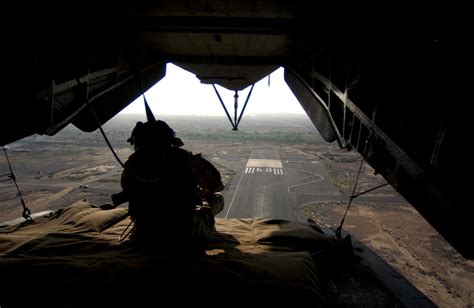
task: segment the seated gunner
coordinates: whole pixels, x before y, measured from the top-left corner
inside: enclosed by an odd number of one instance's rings
[[[134,145],[135,151],[126,162],[121,181],[123,192],[113,196],[115,206],[129,200],[129,212],[135,223],[134,238],[146,247],[155,250],[163,246],[179,251],[201,248],[207,236],[214,228],[214,215],[221,211],[223,207],[223,196],[200,186],[196,178],[200,176],[197,172],[206,173],[208,179],[212,174],[220,184],[214,185],[213,190],[222,190],[223,186],[218,171],[203,172],[202,167],[205,163],[195,164],[196,160],[201,158],[199,154],[193,156],[191,152],[180,148],[183,144],[175,135],[174,131],[162,120],[145,122],[138,122],[128,141]]]

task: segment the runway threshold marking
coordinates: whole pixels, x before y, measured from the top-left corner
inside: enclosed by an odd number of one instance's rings
[[[272,173],[275,175],[283,175],[283,166],[281,160],[263,159],[249,159],[247,162],[246,167],[244,172],[245,174],[266,173]]]
[[[270,168],[283,168],[281,160],[263,159],[249,159],[247,162],[246,168],[247,167],[251,167]]]

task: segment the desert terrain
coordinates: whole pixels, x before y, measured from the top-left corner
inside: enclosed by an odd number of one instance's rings
[[[210,159],[222,173],[224,183],[228,188],[236,179],[237,169],[231,159],[245,158],[245,154],[265,143],[285,155],[296,154],[311,158],[323,164],[329,181],[337,188],[338,193],[331,196],[316,198],[312,201],[297,206],[302,207],[306,216],[326,228],[334,228],[338,226],[346,208],[360,163],[360,154],[324,142],[305,115],[256,116],[248,115],[242,121],[240,130],[234,133],[225,117],[205,117],[177,116],[163,117],[175,130],[185,144],[184,148]],[[345,220],[344,228],[353,237],[366,245],[393,267],[439,307],[472,307],[474,303],[474,261],[464,259],[389,185],[354,200]],[[6,146],[17,181],[26,204],[32,213],[63,208],[83,198],[96,205],[111,203],[110,195],[120,191],[121,166],[114,158],[99,132],[83,133],[70,125],[54,136],[34,135]],[[129,115],[115,118],[105,125],[104,129],[117,154],[124,162],[134,149],[126,142],[137,120],[143,120],[141,116]],[[0,223],[21,217],[22,209],[17,190],[11,181],[0,181]],[[356,192],[360,192],[384,183],[384,178],[374,174],[373,168],[364,163]],[[8,174],[10,169],[3,154],[0,158],[0,174]]]

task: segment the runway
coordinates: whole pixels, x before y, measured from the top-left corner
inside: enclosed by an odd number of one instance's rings
[[[279,150],[272,147],[254,148],[247,159],[240,156],[240,160],[232,157],[220,157],[220,161],[227,159],[234,160],[237,172],[230,185],[224,192],[224,197],[226,201],[224,209],[218,216],[224,218],[239,218],[260,217],[282,219],[298,221],[307,221],[304,212],[304,205],[318,200],[330,198],[339,198],[340,192],[327,176],[324,166],[318,161],[307,155],[296,153],[289,156],[281,156]]]

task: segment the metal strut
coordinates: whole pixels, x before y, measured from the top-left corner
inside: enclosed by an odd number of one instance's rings
[[[31,210],[27,207],[22,195],[21,191],[16,181],[16,178],[13,172],[11,164],[6,150],[5,146],[3,146],[3,150],[9,167],[10,173],[8,173],[1,176],[7,176],[10,178],[6,180],[12,180],[17,188],[18,194],[20,198],[23,209],[22,217],[25,218],[25,223],[28,223],[33,221],[33,220],[30,215],[31,215]]]
[[[220,95],[214,83],[212,85],[222,106],[232,126],[232,130],[236,131],[238,130],[238,126],[240,122],[247,105],[248,102],[254,87],[253,83],[252,86],[247,96],[246,100],[242,109],[240,113],[239,117],[237,117],[238,105],[238,97],[239,99],[238,91],[235,91],[234,98],[234,119],[232,119]]]

